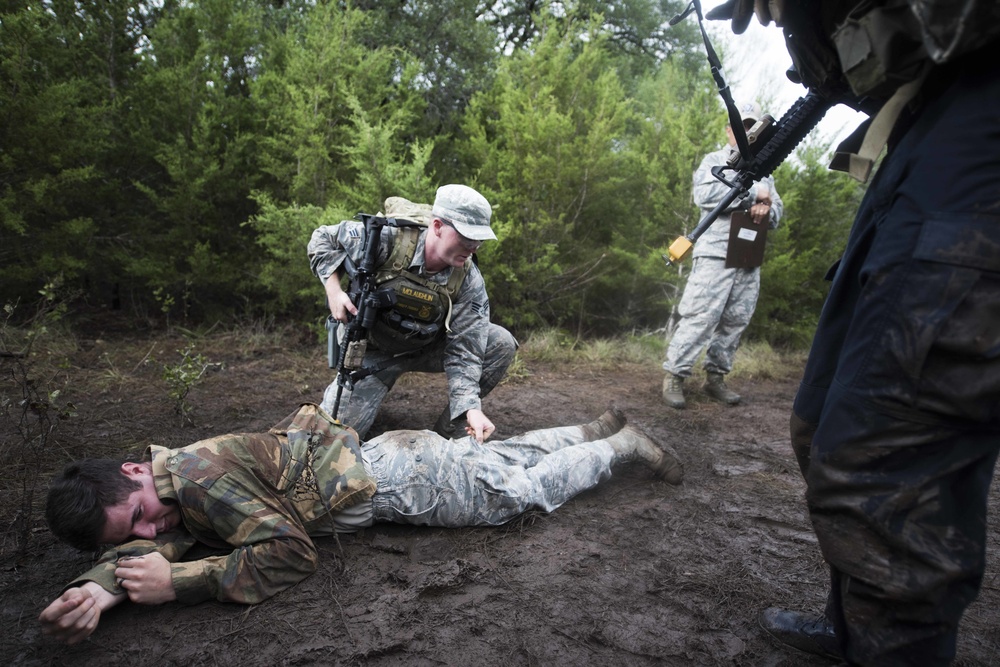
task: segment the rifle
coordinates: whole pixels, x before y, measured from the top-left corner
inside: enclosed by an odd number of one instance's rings
[[[770,175],[818,123],[829,109],[837,103],[832,97],[811,91],[804,97],[799,98],[775,125],[772,116],[764,115],[747,133],[722,73],[722,64],[712,45],[704,26],[704,20],[700,0],[691,0],[685,10],[670,20],[669,25],[676,25],[694,11],[701,32],[712,74],[720,95],[725,103],[738,151],[726,166],[713,167],[712,172],[714,176],[730,187],[730,191],[717,206],[702,219],[692,232],[675,240],[668,248],[668,254],[661,255],[668,267],[686,257],[696,241],[737,198],[745,196],[753,182]],[[727,168],[735,170],[735,175],[730,182],[723,175]]]
[[[817,93],[810,91],[807,95],[798,99],[777,123],[767,114],[757,121],[746,135],[747,150],[734,153],[727,165],[712,167],[712,174],[731,189],[713,210],[708,213],[688,235],[677,238],[669,247],[668,253],[662,256],[668,267],[685,258],[697,240],[736,199],[745,196],[753,182],[769,176],[819,122],[833,103],[830,99]],[[744,131],[741,123],[731,125],[738,137]],[[730,181],[722,174],[730,169],[736,172]]]
[[[326,321],[328,336],[328,362],[331,368],[336,367],[338,387],[331,416],[336,420],[344,386],[352,390],[356,381],[368,375],[363,369],[362,365],[367,346],[367,335],[374,323],[379,310],[393,306],[397,299],[392,289],[378,288],[376,280],[378,255],[382,228],[387,225],[395,226],[395,219],[360,213],[356,216],[365,224],[365,238],[360,264],[356,266],[348,255],[345,259],[345,269],[350,278],[349,295],[358,312],[347,323],[341,345],[337,340],[337,322],[329,315]]]

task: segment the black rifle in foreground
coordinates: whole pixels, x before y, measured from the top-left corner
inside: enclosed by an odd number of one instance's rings
[[[357,217],[365,224],[365,238],[361,262],[357,267],[348,255],[345,259],[345,268],[350,280],[349,295],[358,312],[346,325],[343,338],[338,345],[337,335],[338,323],[329,315],[326,323],[328,334],[328,362],[331,368],[337,367],[338,385],[335,402],[330,415],[336,420],[344,387],[353,390],[354,383],[366,374],[361,369],[367,346],[367,334],[373,325],[379,310],[395,305],[395,293],[389,289],[379,289],[376,280],[378,256],[382,229],[385,225],[395,226],[395,219],[359,213]]]
[[[714,176],[730,187],[730,190],[714,209],[708,213],[690,233],[675,240],[662,257],[668,266],[685,258],[696,241],[735,200],[746,195],[750,187],[754,182],[770,175],[791,153],[795,148],[818,123],[834,103],[817,93],[809,92],[806,96],[799,98],[777,123],[771,116],[765,114],[747,133],[749,158],[744,151],[735,152],[727,165],[714,167],[712,171]],[[724,173],[730,170],[736,172],[728,181]],[[735,124],[732,129],[737,132]]]

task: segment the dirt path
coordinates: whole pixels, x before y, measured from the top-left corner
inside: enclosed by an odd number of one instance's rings
[[[786,650],[770,640],[757,626],[758,611],[773,604],[821,610],[827,577],[802,503],[803,485],[787,441],[787,421],[795,382],[735,383],[746,400],[738,407],[720,406],[695,393],[688,411],[670,411],[659,399],[660,372],[654,368],[531,367],[531,376],[501,386],[484,405],[503,437],[530,429],[589,421],[613,402],[657,437],[673,444],[685,461],[688,476],[680,488],[654,481],[640,465],[624,468],[606,484],[580,496],[550,515],[528,515],[500,529],[433,529],[380,525],[352,536],[319,540],[321,571],[293,588],[255,607],[207,603],[192,607],[124,605],[108,614],[92,639],[77,647],[56,646],[41,636],[35,618],[64,582],[88,566],[88,557],[55,543],[43,527],[36,532],[33,551],[19,562],[8,555],[1,563],[0,661],[9,665],[348,665],[829,665],[827,661]],[[250,347],[216,342],[211,357],[225,365],[192,392],[195,426],[179,426],[153,360],[173,352],[179,341],[133,339],[111,342],[82,341],[71,371],[69,395],[79,414],[59,431],[59,447],[76,456],[106,453],[113,441],[137,450],[152,442],[175,447],[228,431],[265,430],[302,401],[319,399],[328,372],[314,347]],[[1000,533],[995,492],[991,506],[989,565],[982,593],[965,616],[957,665],[1000,665]],[[441,378],[421,375],[404,381],[391,393],[372,431],[430,427],[443,405]]]

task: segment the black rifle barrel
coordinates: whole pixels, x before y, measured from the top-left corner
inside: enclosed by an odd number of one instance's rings
[[[771,175],[818,123],[833,105],[830,99],[811,91],[805,96],[799,98],[779,120],[774,134],[755,155],[752,161],[754,181]]]

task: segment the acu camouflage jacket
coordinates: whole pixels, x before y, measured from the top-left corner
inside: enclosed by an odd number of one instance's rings
[[[121,556],[160,552],[171,564],[172,580],[179,602],[194,603],[209,599],[256,604],[312,574],[317,566],[317,551],[310,537],[332,533],[330,514],[367,500],[375,493],[375,481],[365,471],[361,457],[359,439],[352,429],[339,425],[317,406],[307,403],[267,433],[218,436],[176,450],[150,446],[144,459],[152,462],[155,485],[159,497],[179,503],[185,529],[159,535],[153,540],[134,540],[104,553],[95,567],[71,583],[70,587],[90,580],[115,593],[121,592],[114,580],[115,561]],[[197,541],[215,549],[232,549],[229,553],[185,562],[178,562]]]

